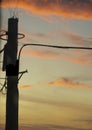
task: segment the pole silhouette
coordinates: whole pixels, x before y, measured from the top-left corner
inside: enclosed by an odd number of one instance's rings
[[[17,59],[18,37],[18,19],[13,17],[8,19],[8,32],[6,32],[6,33],[8,37],[7,42],[4,48],[3,66],[3,71],[6,71],[7,84],[7,88],[6,103],[6,119],[5,130],[18,130],[18,102],[19,98],[18,87],[17,88],[18,84],[18,79],[19,67],[19,63]]]

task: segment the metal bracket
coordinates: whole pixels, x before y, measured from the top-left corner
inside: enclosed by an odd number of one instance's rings
[[[24,71],[19,72],[20,75],[18,79],[19,81],[20,79],[23,75],[24,73],[28,73],[28,71],[26,70]]]

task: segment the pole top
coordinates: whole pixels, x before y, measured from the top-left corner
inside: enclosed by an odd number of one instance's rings
[[[17,23],[19,19],[14,17],[14,16],[7,19],[10,21],[15,21],[15,19]]]

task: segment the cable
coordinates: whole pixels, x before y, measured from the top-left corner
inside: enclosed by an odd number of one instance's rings
[[[7,35],[7,31],[5,30],[0,30],[0,39],[4,40],[8,40],[5,38],[2,37]]]
[[[0,39],[7,41],[9,39],[7,38],[3,38],[3,36],[8,36],[8,32],[6,31],[3,32],[5,33],[0,34]],[[24,34],[20,33],[18,33],[18,37],[19,35],[18,39],[22,39],[26,36]]]
[[[1,84],[0,82],[0,84],[2,87],[1,86],[0,91],[2,94],[6,94],[7,90],[7,85],[6,87],[7,83],[7,78],[5,78],[4,84]],[[5,89],[5,93],[4,91]]]
[[[21,47],[19,53],[18,58],[20,61],[20,57],[22,49],[27,46],[39,46],[48,47],[62,49],[77,49],[88,50],[92,50],[92,48],[86,47],[80,47],[66,46],[61,46],[53,45],[39,44],[35,44],[31,43],[29,44],[25,44]]]
[[[1,51],[0,49],[0,54],[4,51],[4,47]]]

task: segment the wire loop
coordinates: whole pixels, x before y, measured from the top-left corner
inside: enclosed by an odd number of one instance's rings
[[[6,37],[5,39],[4,36],[9,36],[8,35],[8,32],[3,30],[3,32],[4,33],[0,34],[0,39],[7,41],[9,39]],[[18,39],[22,39],[26,36],[24,34],[20,33],[18,33]]]

